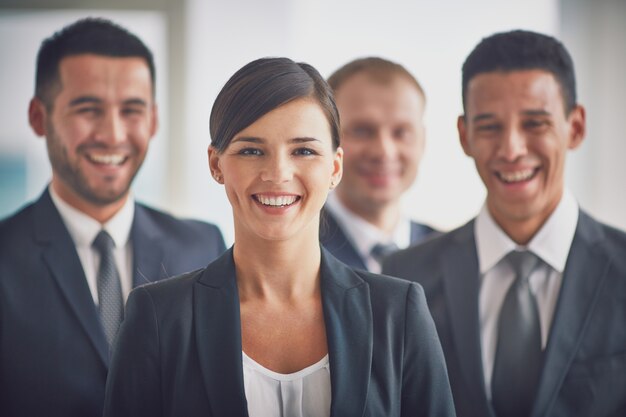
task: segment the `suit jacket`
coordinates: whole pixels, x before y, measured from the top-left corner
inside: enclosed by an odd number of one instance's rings
[[[217,416],[248,417],[243,378],[240,309],[232,249],[205,269],[134,290],[129,298],[126,319],[122,325],[114,352],[107,387],[104,415],[109,417],[142,416]],[[321,291],[328,346],[331,381],[331,416],[453,416],[454,412],[443,356],[421,287],[413,283],[363,272],[355,272],[324,251],[321,266]]]
[[[0,223],[0,388],[0,416],[101,416],[104,402],[104,393],[109,357],[108,347],[95,305],[73,242],[47,190],[38,200]],[[135,285],[156,280],[204,266],[226,249],[221,234],[215,226],[195,221],[182,221],[137,203],[130,236],[133,247],[133,279]]]
[[[338,259],[353,268],[367,270],[365,261],[341,227],[338,222],[329,210],[322,210],[320,225],[320,240],[323,246],[333,254]],[[439,232],[429,226],[411,221],[411,231],[410,242],[412,246],[424,241],[427,238],[439,234]]]
[[[626,416],[626,234],[597,222],[581,211],[564,272],[563,279],[544,356],[544,366],[531,416],[569,417],[582,416],[591,417]],[[446,359],[457,413],[461,417],[494,416],[486,396],[482,366],[478,300],[480,282],[478,261],[474,235],[474,220],[460,228],[417,247],[393,254],[385,260],[383,272],[422,283],[439,334]]]

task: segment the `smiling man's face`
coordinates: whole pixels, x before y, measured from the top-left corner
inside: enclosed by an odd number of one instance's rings
[[[530,238],[556,208],[563,194],[565,157],[568,150],[578,147],[583,140],[585,127],[584,109],[578,105],[567,115],[560,86],[551,73],[541,70],[522,70],[506,72],[490,72],[477,75],[469,82],[466,97],[466,114],[459,118],[458,124],[461,143],[466,154],[474,159],[479,174],[487,189],[487,206],[494,219],[510,236],[515,238],[513,230],[522,225],[532,233],[522,239]]]
[[[63,200],[88,214],[103,207],[121,205],[127,197],[131,183],[145,158],[149,142],[156,130],[156,110],[153,100],[151,76],[146,62],[140,58],[117,58],[88,54],[65,57],[59,64],[59,91],[48,106],[35,98],[31,104],[30,114],[32,126],[36,133],[46,137],[49,157],[53,172],[52,186]]]

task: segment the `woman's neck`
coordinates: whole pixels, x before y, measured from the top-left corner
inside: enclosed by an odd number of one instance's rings
[[[234,255],[239,293],[242,302],[248,299],[272,299],[286,301],[302,298],[307,298],[315,294],[319,294],[319,279],[321,254],[319,238],[306,236],[310,233],[302,233],[301,236],[295,236],[291,239],[279,241],[271,241],[247,237],[240,239],[235,238]]]

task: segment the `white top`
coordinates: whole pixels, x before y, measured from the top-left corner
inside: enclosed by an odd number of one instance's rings
[[[242,350],[244,385],[249,417],[330,417],[331,389],[328,354],[318,362],[297,372],[289,374],[282,374],[274,372],[262,366],[249,357]]]
[[[506,294],[514,279],[514,272],[507,262],[500,262],[512,250],[530,250],[543,261],[529,277],[530,288],[536,298],[539,312],[543,349],[546,345],[555,307],[559,294],[565,266],[573,239],[578,219],[579,209],[575,200],[569,191],[565,190],[562,198],[557,207],[542,227],[525,247],[516,245],[494,221],[485,204],[475,221],[475,234],[481,280],[481,286],[479,296],[479,312],[483,368],[487,397],[491,399],[491,382],[497,342],[497,326],[500,310]]]
[[[124,205],[108,222],[103,225],[96,220],[71,206],[61,199],[51,186],[48,186],[51,198],[59,213],[74,243],[95,304],[98,305],[97,274],[100,263],[100,256],[97,250],[91,246],[99,231],[103,229],[110,234],[115,244],[114,255],[115,262],[120,276],[122,293],[125,301],[132,287],[132,262],[133,258],[132,247],[129,238],[134,216],[134,201],[130,196]]]
[[[326,207],[336,219],[338,224],[348,239],[356,249],[359,255],[364,259],[368,270],[375,273],[380,273],[382,269],[382,265],[371,255],[371,251],[374,246],[378,244],[382,244],[395,243],[399,249],[407,248],[410,244],[411,226],[410,219],[404,216],[401,216],[392,234],[388,235],[383,231],[347,209],[340,201],[333,191],[328,196]]]

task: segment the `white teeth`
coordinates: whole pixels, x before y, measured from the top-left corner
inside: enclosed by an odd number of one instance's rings
[[[295,196],[276,196],[268,197],[260,195],[256,195],[256,199],[264,205],[278,207],[291,205],[296,201],[297,197]]]
[[[533,169],[529,169],[525,170],[505,173],[501,172],[498,173],[499,177],[504,181],[508,183],[518,182],[527,180],[531,178],[534,174],[535,170]]]
[[[88,156],[90,160],[97,163],[111,165],[118,165],[125,161],[125,156],[120,154],[89,154]]]

